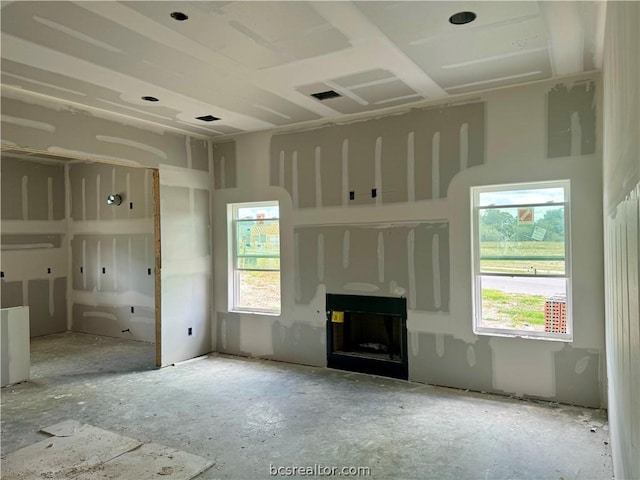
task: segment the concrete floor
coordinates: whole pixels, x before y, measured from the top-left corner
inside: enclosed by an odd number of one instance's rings
[[[2,389],[2,456],[47,437],[38,429],[70,418],[146,442],[156,442],[214,460],[217,464],[197,479],[239,479],[270,478],[270,467],[298,466],[369,467],[373,479],[613,479],[605,411],[537,403],[333,370],[213,354],[208,357],[159,370],[153,368],[154,346],[138,342],[79,334],[62,334],[32,339],[32,378],[29,382]]]

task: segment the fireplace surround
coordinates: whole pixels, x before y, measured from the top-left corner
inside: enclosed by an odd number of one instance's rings
[[[406,299],[402,298],[356,295],[326,294],[327,322],[327,364],[329,368],[381,375],[408,380],[407,339],[406,322],[407,318]]]

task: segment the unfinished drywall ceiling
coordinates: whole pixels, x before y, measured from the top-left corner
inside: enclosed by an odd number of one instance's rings
[[[77,109],[89,110],[195,135],[218,136],[312,122],[341,119],[345,114],[358,114],[441,98],[454,94],[593,70],[600,68],[602,2],[313,2],[200,2],[196,1],[102,2],[33,2],[3,2],[2,7],[2,95],[35,103],[50,99]],[[471,10],[477,16],[471,23],[454,25],[448,20],[453,14]],[[333,90],[341,97],[320,101],[310,94]],[[209,122],[196,118],[209,115],[219,119]],[[145,101],[141,97],[153,97],[158,101]]]

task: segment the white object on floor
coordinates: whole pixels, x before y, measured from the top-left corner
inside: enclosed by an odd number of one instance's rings
[[[5,308],[1,309],[0,324],[0,354],[1,358],[0,369],[0,373],[1,387],[29,380],[30,376],[30,338],[29,315],[29,307],[25,306],[21,307]]]

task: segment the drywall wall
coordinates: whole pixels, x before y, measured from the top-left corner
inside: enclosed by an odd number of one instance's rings
[[[3,155],[0,161],[2,215],[1,242],[2,254],[0,260],[2,291],[2,307],[31,306],[29,318],[31,337],[67,331],[67,260],[65,206],[64,168],[62,164],[21,160]]]
[[[403,224],[394,223],[315,227],[307,226],[294,228],[295,260],[295,299],[297,304],[308,304],[315,295],[319,284],[324,284],[328,293],[335,293],[392,296],[406,296],[409,309],[436,312],[449,310],[449,243],[447,223],[435,221]]]
[[[71,330],[81,332],[151,342],[155,342],[154,243],[152,172],[148,169],[135,168],[104,164],[83,162],[67,164],[71,220],[69,224],[72,287],[70,291],[71,317]],[[120,205],[108,205],[106,199],[109,194],[119,194],[123,200]]]
[[[325,206],[352,206],[369,204],[376,205],[445,197],[450,182],[459,171],[484,163],[484,104],[479,101],[467,104],[412,111],[408,114],[386,117],[347,125],[326,127],[312,131],[275,135],[271,143],[270,185],[284,187],[291,195],[295,208],[319,208]]]
[[[606,298],[606,330],[609,418],[615,478],[640,478],[640,303],[638,286],[640,282],[640,226],[639,222],[640,202],[640,42],[640,4],[636,2],[607,2],[603,74],[604,149],[603,155],[605,230]]]
[[[409,378],[414,381],[538,398],[595,407],[605,406],[603,256],[601,195],[600,86],[598,75],[583,75],[558,81],[548,81],[453,98],[451,103],[354,123],[280,134],[256,133],[236,137],[237,188],[214,191],[214,298],[217,311],[212,330],[212,342],[220,351],[326,366],[325,293],[356,293],[391,296],[402,295],[408,297]],[[470,186],[556,179],[571,180],[571,214],[574,342],[564,342],[474,335],[472,325]],[[235,313],[226,308],[229,293],[226,207],[231,203],[277,199],[280,204],[282,313],[278,316]],[[564,125],[569,118],[569,136],[551,139]]]
[[[162,335],[163,365],[211,352],[211,272],[212,266],[211,249],[210,188],[212,184],[209,173],[164,166],[160,166],[160,205],[162,248]],[[184,339],[180,344],[175,342],[176,337]]]
[[[204,201],[195,190],[203,190],[208,195],[212,185],[213,151],[210,141],[179,134],[146,124],[136,124],[130,120],[114,121],[112,116],[98,117],[89,112],[63,106],[48,98],[30,98],[29,102],[2,96],[2,146],[27,148],[45,153],[62,155],[76,159],[112,162],[120,165],[158,168],[160,173],[159,202],[167,207],[175,198],[173,176],[182,175],[190,181],[197,177],[198,183],[186,187],[199,202]],[[162,337],[161,348],[161,363],[165,365],[197,356],[210,351],[211,288],[203,285],[210,285],[212,268],[211,257],[197,250],[189,251],[190,245],[172,241],[172,236],[184,224],[179,220],[182,216],[193,219],[195,227],[191,231],[198,243],[210,242],[210,209],[200,208],[192,210],[189,202],[179,204],[183,211],[175,207],[161,229],[160,236],[162,244],[160,278],[162,291],[161,320]],[[99,212],[97,204],[86,204],[85,209],[87,231],[76,232],[80,241],[80,235],[92,234],[90,217]],[[29,233],[65,233],[65,221],[54,231],[40,223],[31,225]],[[120,238],[116,237],[116,257],[123,253]],[[185,288],[189,288],[189,308],[185,308]],[[113,237],[110,248],[104,254],[113,256]],[[146,231],[130,231],[126,234],[146,234]],[[85,310],[78,310],[77,315],[84,318]],[[28,258],[26,264],[30,270],[33,262]],[[116,316],[123,314],[119,311],[106,313]],[[104,188],[110,185],[108,174]],[[16,287],[11,283],[10,291],[17,291]],[[83,303],[77,298],[79,304],[91,305],[90,301]],[[105,215],[113,215],[112,210],[107,210]],[[137,244],[132,237],[132,249]],[[188,328],[192,328],[192,335],[188,336]],[[3,219],[3,234],[6,225]],[[182,288],[171,288],[175,284]]]

